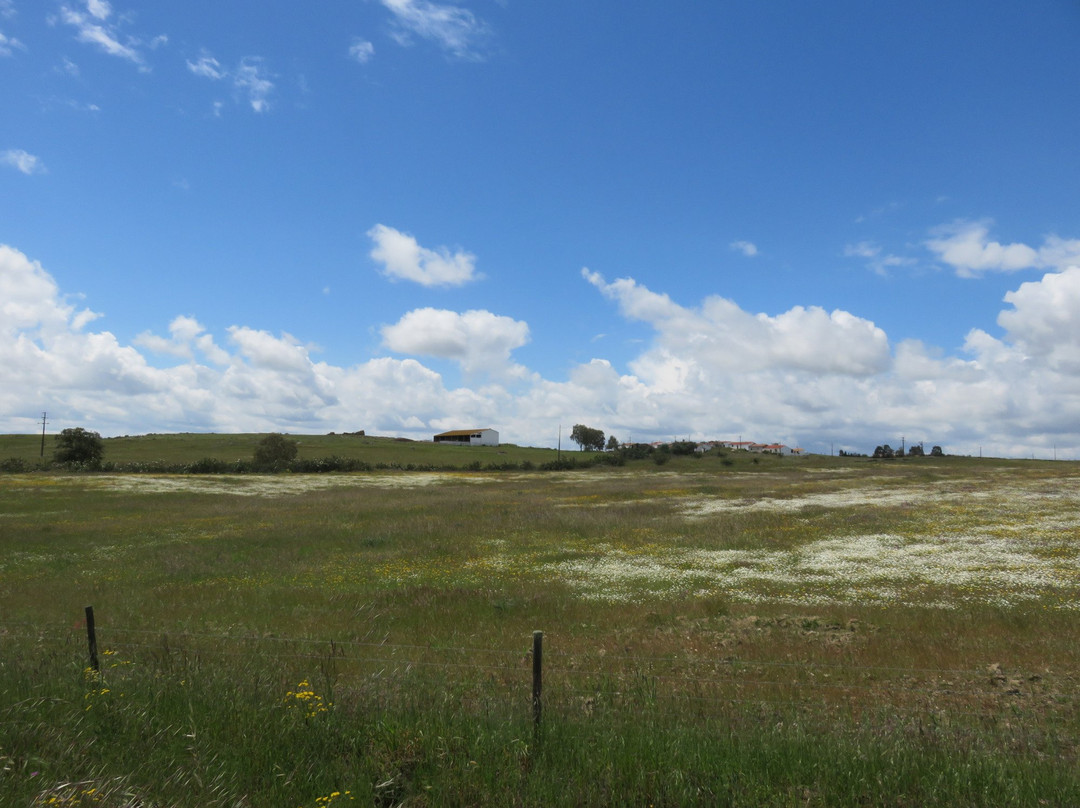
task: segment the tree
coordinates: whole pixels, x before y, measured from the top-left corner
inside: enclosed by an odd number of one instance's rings
[[[271,433],[260,440],[256,447],[254,454],[254,464],[259,470],[278,471],[283,469],[296,457],[298,449],[297,442],[279,433]]]
[[[606,451],[616,451],[619,447],[619,441],[614,435],[610,435],[608,439],[606,446]]]
[[[571,439],[584,451],[603,451],[605,436],[602,430],[591,428],[581,424],[575,424],[571,433]]]
[[[104,445],[100,434],[79,427],[63,429],[55,438],[56,447],[54,453],[54,458],[58,463],[73,464],[80,464],[88,466],[99,466],[104,455]]]

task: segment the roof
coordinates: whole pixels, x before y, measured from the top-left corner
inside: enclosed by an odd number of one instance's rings
[[[480,432],[489,431],[495,431],[489,428],[476,428],[474,429],[466,429],[452,430],[437,434],[435,437],[444,437],[467,436]]]

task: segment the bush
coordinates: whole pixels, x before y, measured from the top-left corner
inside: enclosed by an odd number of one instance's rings
[[[298,443],[279,433],[271,433],[260,440],[255,450],[253,459],[255,468],[261,471],[277,472],[286,469],[289,463],[296,457],[298,450]]]
[[[595,466],[603,465],[616,466],[624,466],[626,461],[625,456],[619,452],[606,452],[595,455],[592,459],[592,464]]]
[[[100,434],[77,427],[62,430],[56,437],[55,444],[54,458],[56,462],[68,465],[89,468],[99,468],[104,455],[104,445]]]
[[[10,457],[0,462],[0,472],[13,473],[22,473],[28,471],[30,467],[26,461],[20,458],[14,457]]]
[[[203,458],[187,466],[186,471],[193,474],[219,474],[228,473],[232,468],[231,464],[221,460],[213,458]]]
[[[636,443],[623,447],[620,451],[624,458],[635,460],[645,459],[652,455],[654,451],[652,447],[647,444]]]
[[[546,462],[540,465],[540,470],[545,471],[559,471],[576,469],[578,465],[575,459],[571,458],[564,458]]]

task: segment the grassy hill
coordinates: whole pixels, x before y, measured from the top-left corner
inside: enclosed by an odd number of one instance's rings
[[[561,454],[554,449],[504,444],[497,447],[460,447],[399,438],[334,433],[321,435],[290,435],[298,444],[298,461],[337,458],[359,461],[373,468],[456,468],[539,467],[557,460]],[[251,461],[257,444],[267,433],[189,433],[153,434],[104,438],[105,463],[121,472],[139,466],[160,469],[177,468],[208,459],[230,464]],[[800,457],[783,457],[739,451],[714,450],[703,457],[666,455],[658,465],[655,457],[628,460],[627,466],[675,471],[688,470],[765,471],[799,468],[840,468],[869,464],[882,468],[911,464],[926,467],[927,471],[940,467],[982,463],[983,459],[964,457],[924,458],[912,457],[886,461],[812,454]],[[50,463],[55,447],[55,435],[46,435],[43,459],[41,435],[0,435],[0,465],[14,461],[30,470]],[[598,458],[598,454],[582,452],[573,447],[562,449],[561,459],[586,463]],[[1009,460],[993,459],[993,463],[1020,464],[1026,467],[1052,461]]]
[[[527,461],[538,465],[557,459],[556,450],[517,446],[508,444],[497,447],[457,447],[395,438],[341,434],[322,435],[290,435],[298,444],[298,458],[303,460],[332,457],[360,460],[372,465],[465,466],[479,461],[483,465],[519,464]],[[266,435],[255,433],[227,434],[199,433],[179,433],[105,438],[105,461],[121,466],[146,463],[176,465],[188,464],[207,458],[229,462],[251,459],[257,444]],[[0,435],[0,459],[16,458],[30,464],[41,462],[41,437],[30,435]],[[51,459],[54,447],[54,436],[46,436],[44,458]]]
[[[374,468],[481,468],[534,466],[539,467],[559,459],[560,453],[554,449],[503,444],[497,447],[468,447],[444,445],[398,438],[346,434],[289,435],[298,443],[298,461],[336,457],[363,462]],[[131,470],[135,467],[176,468],[208,459],[230,463],[251,460],[257,445],[266,433],[176,433],[104,438],[105,463],[119,470]],[[797,458],[722,451],[709,453],[705,458],[669,455],[662,458],[663,468],[670,471],[715,469],[761,471],[784,467],[851,465],[852,459],[813,455]],[[47,434],[43,458],[40,435],[10,435],[0,435],[0,463],[17,460],[29,470],[48,464],[53,456],[55,436]],[[574,447],[562,449],[561,459],[585,463],[599,458],[598,453],[581,452]],[[655,458],[640,458],[627,463],[632,466],[658,468]]]

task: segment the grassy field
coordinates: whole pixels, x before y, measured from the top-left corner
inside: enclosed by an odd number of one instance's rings
[[[313,459],[333,456],[364,461],[373,466],[391,465],[408,466],[461,466],[479,461],[482,465],[530,462],[538,465],[556,458],[556,450],[504,445],[497,447],[458,447],[392,438],[351,434],[291,435],[298,445],[298,458]],[[136,464],[183,465],[210,458],[227,462],[250,461],[263,434],[176,433],[104,438],[105,460],[122,466]],[[15,458],[31,464],[42,462],[41,435],[0,435],[0,459]],[[54,436],[46,436],[44,458],[50,460],[54,447]]]
[[[759,459],[739,455],[558,472],[393,471],[318,475],[0,474],[0,804],[73,806],[578,805],[1080,805],[1077,740],[1080,735],[1080,465],[950,458],[883,462],[841,458]],[[544,631],[543,723],[531,723],[532,631]],[[101,670],[88,670],[84,610],[95,607]],[[243,436],[221,451],[253,446],[256,436]]]

